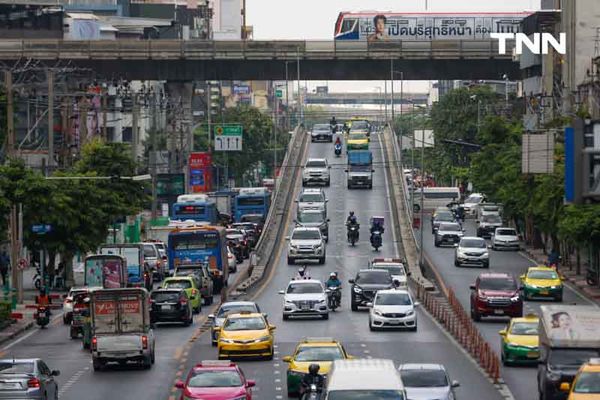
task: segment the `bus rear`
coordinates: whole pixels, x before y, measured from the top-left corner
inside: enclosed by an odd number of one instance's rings
[[[172,273],[176,267],[188,264],[196,264],[207,263],[213,276],[214,286],[215,293],[219,293],[227,279],[228,275],[227,256],[225,233],[225,228],[214,226],[205,226],[197,228],[186,228],[174,230],[169,234],[168,245],[169,268]]]
[[[241,188],[235,199],[235,222],[241,222],[243,215],[260,214],[265,218],[268,213],[270,205],[270,191],[265,187],[258,188]]]

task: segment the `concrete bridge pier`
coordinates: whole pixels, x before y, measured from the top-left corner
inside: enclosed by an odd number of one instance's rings
[[[192,112],[192,99],[194,86],[192,81],[167,81],[166,86],[166,92],[168,97],[167,104],[167,147],[170,153],[170,169],[171,173],[185,171],[184,167],[187,165],[187,159],[189,154],[193,149]]]

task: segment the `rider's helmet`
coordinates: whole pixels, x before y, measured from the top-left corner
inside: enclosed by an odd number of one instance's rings
[[[305,273],[305,267],[301,267],[300,269],[299,267],[298,274],[302,277],[303,277]]]
[[[349,214],[350,217],[353,217],[354,215],[354,211],[350,211]]]
[[[337,278],[337,274],[335,272],[331,272],[330,274],[330,278],[332,279],[336,279]]]
[[[308,369],[310,375],[316,376],[317,375],[320,368],[321,367],[317,364],[311,364]]]

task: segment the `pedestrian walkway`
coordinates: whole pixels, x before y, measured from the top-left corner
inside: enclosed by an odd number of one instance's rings
[[[572,256],[569,263],[566,264],[572,267],[565,266],[563,261],[559,267],[559,271],[564,276],[566,281],[570,283],[589,298],[600,304],[600,287],[587,285],[585,274],[587,266],[586,264],[582,262],[581,267],[581,274],[577,274],[575,269],[576,261],[574,256]],[[548,257],[542,249],[534,249],[529,247],[525,247],[524,251],[527,255],[530,258],[542,266],[546,262]]]

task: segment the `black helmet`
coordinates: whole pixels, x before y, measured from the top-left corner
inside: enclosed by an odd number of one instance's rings
[[[309,374],[314,375],[318,374],[320,367],[318,364],[311,364],[308,369],[309,373]]]
[[[350,211],[349,214],[350,216],[354,216],[354,211]]]

